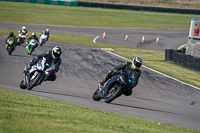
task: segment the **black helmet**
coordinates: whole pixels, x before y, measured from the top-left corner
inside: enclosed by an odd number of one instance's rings
[[[59,58],[62,52],[61,48],[57,46],[55,46],[52,50],[52,55],[54,59],[55,59]]]
[[[132,62],[132,69],[137,70],[141,67],[142,63],[142,59],[139,57],[135,57]]]
[[[14,36],[14,33],[12,32],[10,32],[9,36],[12,37]]]

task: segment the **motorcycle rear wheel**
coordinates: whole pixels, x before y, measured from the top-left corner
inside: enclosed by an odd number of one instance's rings
[[[45,40],[41,40],[43,41],[40,43],[40,47],[41,45],[42,47],[45,42]]]
[[[36,74],[36,76],[33,80],[32,82],[31,80],[27,86],[27,90],[31,90],[35,85],[36,87],[36,85],[41,78],[42,76],[41,72],[40,74],[39,72],[37,76]]]
[[[94,101],[98,101],[102,99],[99,95],[99,89],[98,89],[93,93],[92,97]]]
[[[111,102],[122,94],[122,88],[121,87],[113,88],[113,87],[109,89],[111,90],[109,90],[107,95],[105,97],[105,103],[110,103]]]

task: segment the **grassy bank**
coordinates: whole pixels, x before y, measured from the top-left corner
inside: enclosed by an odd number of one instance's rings
[[[199,18],[200,15],[179,14],[150,12],[139,11],[123,10],[104,9],[100,8],[73,7],[65,6],[47,5],[39,4],[35,4],[16,2],[2,2],[1,0],[0,5],[0,21],[10,22],[42,24],[55,25],[81,26],[98,27],[119,27],[142,28],[160,28],[167,29],[171,28],[182,29],[188,29],[190,25],[191,18]]]
[[[153,133],[190,133],[196,133],[200,130],[195,130],[184,128],[178,126],[151,121],[136,117],[125,115],[94,109],[73,105],[61,102],[55,100],[51,100],[44,98],[30,95],[18,93],[0,88],[0,125],[0,133],[10,133],[14,132],[27,133],[34,133],[39,132],[43,133],[68,132],[72,132],[76,133],[80,132],[91,133],[98,132],[127,133],[146,133],[144,132]]]

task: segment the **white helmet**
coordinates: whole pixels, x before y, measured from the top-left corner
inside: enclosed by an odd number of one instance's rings
[[[22,26],[22,30],[26,30],[26,27],[24,26]]]

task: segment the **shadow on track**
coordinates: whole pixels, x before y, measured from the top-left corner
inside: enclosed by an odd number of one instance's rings
[[[78,96],[74,95],[67,94],[55,93],[46,91],[36,90],[31,90],[31,91],[44,93],[49,94],[53,94],[65,96],[71,97],[75,97],[87,99],[91,99],[92,98],[80,96],[76,95]]]
[[[165,111],[153,109],[147,108],[142,107],[134,106],[127,105],[114,103],[109,103],[113,105],[114,105],[127,107],[132,108],[140,109],[143,110],[147,110],[157,112],[162,112],[172,114],[182,115],[181,114],[172,112]]]

